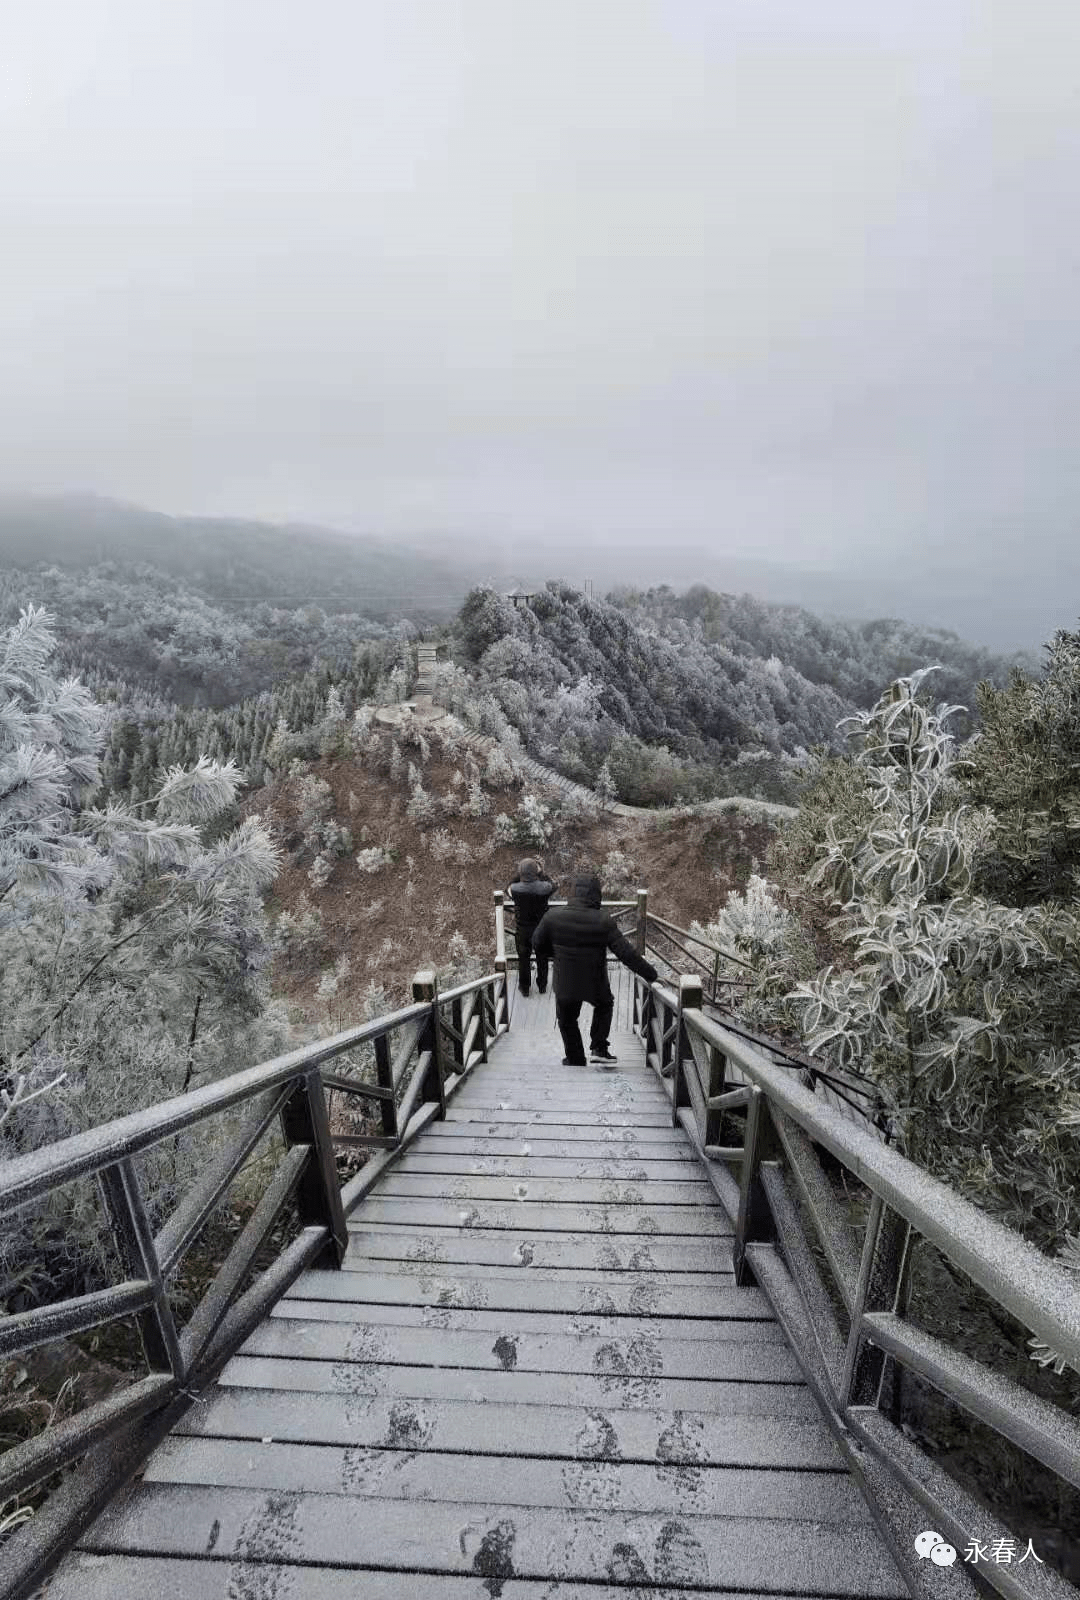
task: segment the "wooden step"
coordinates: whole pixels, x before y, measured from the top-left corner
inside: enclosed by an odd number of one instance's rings
[[[501,1600],[636,1600],[648,1593],[660,1600],[702,1600],[703,1591],[665,1583],[661,1591],[621,1585],[495,1578],[478,1572],[471,1575],[409,1573],[406,1590],[399,1572],[307,1567],[278,1562],[258,1563],[77,1552],[49,1587],[49,1600],[145,1600],[162,1595],[170,1600],[492,1600],[493,1583]],[[803,1591],[765,1592],[741,1592],[734,1600],[817,1600]]]
[[[678,1473],[680,1512],[696,1516],[732,1516],[850,1524],[865,1520],[865,1503],[846,1473],[827,1470],[794,1471],[723,1467],[588,1461],[576,1462],[430,1451],[364,1450],[340,1446],[191,1437],[170,1439],[156,1454],[144,1481],[311,1492],[377,1499],[428,1501],[504,1502],[518,1507],[602,1509],[640,1514],[669,1510],[673,1477]]]
[[[279,1357],[237,1355],[228,1363],[219,1382],[228,1386],[337,1395],[338,1403],[363,1408],[376,1396],[422,1399],[470,1400],[610,1409],[635,1409],[746,1410],[753,1392],[766,1414],[776,1414],[777,1394],[793,1387],[804,1393],[803,1384],[780,1384],[770,1368],[762,1380],[706,1380],[635,1374],[539,1373],[521,1368],[510,1370],[420,1366],[371,1362],[341,1362]]]
[[[742,1320],[759,1325],[773,1314],[760,1290],[736,1288],[732,1278],[707,1285],[673,1286],[657,1273],[644,1281],[613,1281],[610,1274],[601,1281],[569,1282],[546,1273],[510,1275],[510,1269],[487,1269],[487,1276],[476,1276],[486,1269],[473,1266],[463,1276],[445,1268],[435,1268],[421,1276],[411,1274],[347,1273],[317,1270],[303,1274],[279,1304],[279,1310],[307,1300],[357,1307],[366,1305],[440,1307],[503,1312],[532,1310],[581,1315],[672,1317],[711,1317]]]
[[[456,1145],[467,1140],[470,1146],[483,1139],[526,1141],[549,1139],[562,1143],[582,1141],[600,1142],[610,1146],[663,1147],[684,1153],[692,1148],[684,1133],[672,1127],[670,1115],[663,1126],[647,1127],[624,1120],[617,1125],[608,1120],[600,1127],[584,1125],[577,1121],[541,1125],[537,1124],[491,1123],[490,1119],[482,1118],[477,1122],[450,1117],[451,1104],[446,1122],[433,1121],[425,1130],[422,1143],[424,1148],[433,1148],[445,1141]]]
[[[496,1103],[490,1107],[471,1107],[460,1104],[456,1096],[448,1108],[446,1121],[460,1125],[464,1123],[476,1126],[490,1125],[490,1131],[495,1134],[501,1133],[500,1124],[520,1125],[529,1127],[583,1125],[577,1115],[569,1116],[567,1110],[546,1110]],[[672,1125],[670,1111],[659,1110],[638,1115],[619,1112],[596,1117],[593,1122],[608,1129],[625,1128],[633,1130],[638,1135],[647,1128],[670,1130]]]
[[[481,1371],[517,1371],[547,1374],[584,1373],[605,1377],[656,1377],[746,1381],[801,1381],[801,1370],[789,1348],[757,1339],[757,1324],[744,1321],[732,1331],[732,1337],[705,1344],[672,1336],[627,1336],[615,1331],[596,1336],[519,1332],[512,1312],[506,1314],[504,1331],[497,1334],[428,1327],[398,1328],[367,1323],[339,1323],[284,1316],[272,1317],[254,1330],[239,1355],[318,1361],[442,1366]]]
[[[820,1596],[851,1595],[867,1600],[899,1600],[907,1593],[870,1528],[807,1521],[790,1524],[790,1540],[778,1539],[776,1523],[769,1519],[626,1513],[596,1509],[519,1508],[500,1497],[491,1503],[427,1501],[420,1516],[415,1507],[398,1501],[292,1491],[285,1494],[238,1488],[141,1483],[106,1513],[84,1537],[84,1548],[189,1556],[212,1552],[216,1561],[239,1560],[256,1568],[267,1561],[308,1565],[381,1568],[407,1574],[433,1565],[450,1574],[598,1581],[612,1578],[737,1589],[795,1587]]]
[[[577,1206],[604,1205],[701,1207],[714,1194],[708,1183],[655,1180],[621,1180],[616,1177],[540,1177],[488,1176],[481,1174],[435,1174],[403,1172],[395,1165],[378,1183],[373,1193],[381,1198],[400,1197],[432,1198],[449,1202],[498,1201]]]
[[[507,1230],[438,1228],[418,1229],[410,1225],[371,1222],[364,1207],[349,1226],[349,1248],[343,1265],[347,1268],[368,1258],[408,1263],[409,1271],[439,1264],[474,1263],[494,1267],[552,1273],[556,1282],[562,1269],[575,1269],[573,1277],[611,1274],[692,1273],[710,1281],[715,1273],[731,1274],[730,1230],[706,1239],[569,1237],[564,1233],[536,1231],[525,1240]]]
[[[452,1203],[412,1196],[385,1196],[377,1191],[364,1204],[365,1220],[413,1223],[421,1227],[465,1228],[475,1226],[530,1233],[538,1229],[555,1232],[642,1235],[646,1236],[679,1235],[715,1237],[730,1233],[727,1221],[719,1209],[688,1205],[611,1204],[607,1205],[541,1204],[525,1200],[507,1204],[483,1199]]]
[[[174,1433],[402,1449],[432,1448],[470,1453],[569,1459],[607,1459],[669,1464],[694,1463],[731,1466],[840,1469],[841,1457],[806,1388],[799,1385],[728,1385],[723,1412],[661,1409],[579,1408],[564,1404],[537,1405],[464,1399],[426,1399],[373,1396],[362,1404],[331,1394],[216,1387],[184,1416]]]
[[[679,1338],[687,1340],[753,1339],[758,1344],[785,1344],[785,1336],[778,1322],[745,1314],[724,1315],[708,1291],[683,1292],[674,1303],[664,1299],[658,1308],[634,1302],[633,1293],[618,1298],[608,1292],[586,1291],[577,1306],[566,1306],[566,1285],[549,1286],[563,1292],[561,1302],[541,1285],[504,1285],[505,1291],[477,1303],[476,1285],[451,1283],[438,1286],[438,1297],[420,1301],[403,1299],[371,1300],[289,1297],[274,1307],[270,1317],[384,1326],[396,1329],[403,1346],[408,1346],[409,1329],[418,1327],[506,1335],[508,1326],[516,1333],[631,1339],[668,1339],[675,1321]],[[375,1287],[374,1294],[386,1293],[386,1288]]]
[[[516,1153],[501,1155],[478,1153],[463,1155],[429,1153],[422,1151],[407,1154],[395,1163],[394,1170],[399,1176],[448,1174],[504,1177],[519,1179],[558,1178],[607,1178],[625,1181],[664,1181],[707,1185],[708,1179],[699,1161],[693,1157],[676,1160],[653,1160],[647,1164],[637,1157],[616,1157],[612,1147],[599,1144],[588,1146],[589,1155],[546,1156],[520,1153],[524,1145],[509,1146]]]

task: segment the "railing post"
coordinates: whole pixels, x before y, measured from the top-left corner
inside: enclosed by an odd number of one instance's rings
[[[644,1042],[647,1057],[650,1050],[652,1021],[656,1008],[651,986],[641,979],[641,1008],[636,1020],[641,1035]]]
[[[725,1092],[727,1059],[724,1052],[711,1043],[708,1047],[709,1071],[709,1079],[707,1089],[707,1101],[719,1096]],[[719,1110],[709,1109],[707,1104],[704,1135],[704,1144],[709,1145],[718,1145],[722,1143],[721,1133],[723,1113]]]
[[[886,1311],[896,1313],[901,1299],[910,1250],[911,1226],[898,1214],[886,1206],[878,1194],[872,1196],[854,1300],[851,1310],[849,1334],[838,1400],[841,1413],[849,1405],[878,1405],[881,1386],[887,1360],[886,1354],[868,1342],[862,1332],[862,1319],[866,1312]]]
[[[185,1376],[184,1363],[172,1310],[162,1276],[153,1236],[134,1165],[130,1157],[99,1172],[99,1183],[123,1270],[130,1279],[147,1279],[154,1293],[154,1306],[138,1314],[137,1321],[147,1363],[152,1372],[170,1372],[182,1383]]]
[[[475,992],[475,1014],[477,1018],[477,1040],[481,1055],[481,1060],[486,1063],[488,1059],[487,1042],[487,1025],[485,1013],[485,992],[482,988]]]
[[[339,1268],[349,1243],[321,1074],[316,1068],[299,1080],[280,1114],[283,1133],[288,1146],[309,1145],[310,1155],[297,1189],[297,1205],[303,1226],[322,1225],[328,1228],[330,1235],[312,1265]]]
[[[495,1014],[496,1026],[503,1025],[508,1029],[510,1025],[509,990],[505,966],[499,975],[495,995]]]
[[[432,970],[422,970],[415,974],[412,985],[413,1001],[429,1001],[431,1006],[429,1018],[420,1031],[417,1043],[418,1054],[430,1049],[431,1058],[427,1070],[423,1093],[424,1102],[436,1101],[439,1107],[436,1120],[444,1120],[446,1113],[445,1077],[439,1009],[438,982],[436,973]]]
[[[451,1043],[452,1056],[456,1071],[460,1072],[464,1070],[465,1062],[464,1032],[463,1021],[463,1009],[461,997],[457,995],[451,1002],[451,1025],[454,1031]]]
[[[679,1108],[692,1104],[683,1064],[691,1052],[683,1012],[693,1009],[700,1010],[702,1002],[702,986],[699,976],[683,974],[679,980],[677,1022],[673,1043],[673,1067],[672,1124],[677,1127]]]
[[[388,1037],[384,1034],[373,1040],[375,1057],[377,1082],[380,1087],[390,1091],[389,1097],[379,1100],[383,1134],[396,1140],[400,1138],[396,1104],[394,1098],[394,1084]]]
[[[496,945],[495,968],[496,972],[506,973],[507,967],[505,931],[505,913],[504,909],[505,892],[497,889],[494,893],[495,917],[495,941]]]
[[[733,1258],[736,1286],[754,1285],[753,1274],[745,1259],[746,1246],[752,1243],[773,1240],[775,1232],[771,1211],[761,1178],[761,1166],[765,1160],[774,1161],[779,1154],[779,1144],[765,1093],[755,1085],[750,1085],[746,1112],[746,1126],[741,1178],[739,1209],[733,1246]]]
[[[646,952],[647,918],[647,889],[640,888],[636,890],[637,916],[636,940],[638,953],[643,957]]]

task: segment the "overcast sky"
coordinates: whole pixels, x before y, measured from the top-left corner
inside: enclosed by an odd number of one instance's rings
[[[1057,0],[432,0],[42,0],[6,8],[0,62],[0,486],[95,490],[169,510],[322,520],[362,529],[691,543],[825,566],[972,556],[1008,570],[1073,558],[1080,501],[1080,5]],[[1061,623],[1074,626],[1080,599],[1069,593]]]

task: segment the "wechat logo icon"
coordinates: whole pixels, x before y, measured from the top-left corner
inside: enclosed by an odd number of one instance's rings
[[[954,1547],[942,1539],[941,1534],[928,1530],[919,1534],[914,1541],[916,1551],[922,1559],[929,1557],[936,1565],[944,1567],[951,1565],[956,1561],[957,1553]]]

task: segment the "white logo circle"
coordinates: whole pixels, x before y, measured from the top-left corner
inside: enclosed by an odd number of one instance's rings
[[[932,1530],[924,1530],[914,1540],[915,1548],[920,1558],[925,1559],[929,1557],[938,1566],[950,1566],[956,1561],[957,1555],[955,1548],[944,1540],[941,1535]]]

